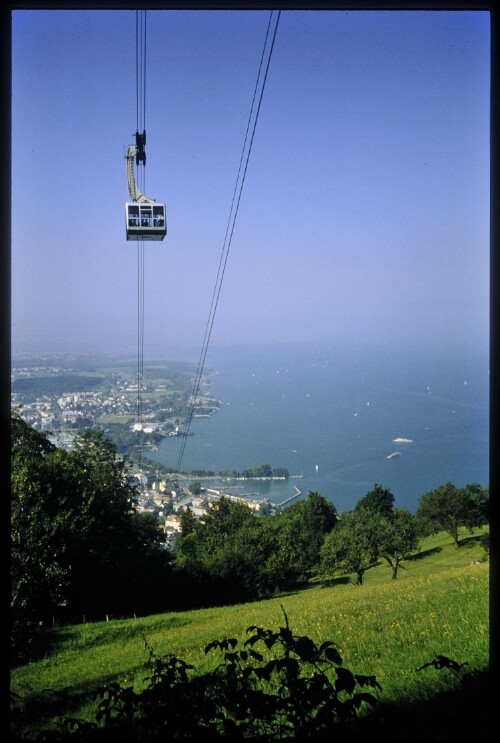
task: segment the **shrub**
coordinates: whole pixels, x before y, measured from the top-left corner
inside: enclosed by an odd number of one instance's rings
[[[324,642],[318,646],[309,637],[292,634],[285,613],[285,625],[276,632],[253,625],[247,629],[248,637],[241,648],[236,638],[217,639],[206,646],[205,654],[218,650],[222,658],[213,670],[201,675],[193,675],[194,667],[174,656],[157,657],[152,648],[145,644],[149,652],[147,685],[141,693],[117,683],[109,684],[98,692],[99,701],[95,724],[67,718],[61,723],[59,731],[41,731],[38,741],[63,741],[69,737],[83,741],[173,741],[254,740],[263,743],[282,739],[313,740],[336,724],[349,725],[365,705],[376,706],[377,699],[372,692],[381,688],[375,677],[355,674],[343,666],[342,658],[332,642]]]

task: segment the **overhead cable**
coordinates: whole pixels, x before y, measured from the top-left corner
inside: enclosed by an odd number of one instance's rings
[[[145,272],[144,259],[144,241],[140,239],[137,243],[137,418],[139,443],[138,448],[140,465],[142,460],[143,433],[142,426],[142,399],[144,379],[144,289],[145,282],[144,277]],[[142,11],[136,11],[136,132],[145,132],[146,106],[146,10]],[[137,164],[140,191],[145,192],[145,161]]]
[[[277,12],[271,41],[270,32],[275,13],[271,11],[268,24],[256,82],[249,116],[235,185],[215,283],[200,356],[191,397],[185,430],[182,439],[175,472],[180,473],[185,448],[198,395],[217,308],[238,212],[258,119],[277,32],[281,11]],[[264,63],[267,54],[264,73],[263,71]]]

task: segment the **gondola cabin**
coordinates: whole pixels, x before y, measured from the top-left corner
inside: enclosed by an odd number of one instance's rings
[[[166,224],[165,205],[154,203],[139,203],[126,203],[126,236],[128,241],[158,241],[164,239],[167,231]]]

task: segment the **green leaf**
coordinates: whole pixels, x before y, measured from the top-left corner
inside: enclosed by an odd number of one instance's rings
[[[295,650],[299,656],[302,660],[308,662],[312,660],[317,654],[317,646],[309,637],[305,636],[301,636],[296,640],[295,645]]]
[[[352,694],[356,684],[355,678],[352,672],[347,669],[341,667],[336,669],[337,678],[335,682],[335,688],[337,692],[341,691],[345,691],[350,694]]]
[[[339,653],[336,648],[332,647],[325,648],[324,654],[325,658],[341,667],[343,662],[341,657]]]
[[[371,676],[361,675],[356,674],[355,677],[356,683],[361,686],[370,686],[374,688],[383,689],[377,681],[375,676]]]
[[[264,661],[263,660],[263,655],[260,653],[252,649],[249,651],[249,655],[254,659],[260,662]]]

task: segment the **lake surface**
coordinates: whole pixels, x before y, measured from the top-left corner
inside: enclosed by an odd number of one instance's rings
[[[210,393],[222,399],[221,409],[209,418],[193,418],[179,470],[240,470],[267,462],[273,467],[287,467],[291,475],[301,476],[287,481],[234,483],[233,493],[268,498],[276,504],[293,495],[297,486],[304,496],[314,489],[332,501],[339,511],[349,509],[377,483],[392,490],[396,506],[416,511],[420,495],[450,480],[459,488],[473,481],[485,486],[489,483],[489,377],[487,353],[436,351],[430,354],[392,349],[338,349],[331,345],[243,346],[210,350],[204,369],[217,370],[210,379]],[[181,439],[164,439],[158,451],[147,455],[170,467],[177,467]],[[393,442],[398,438],[410,439],[412,443]]]

